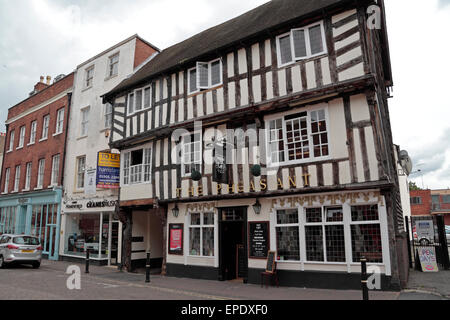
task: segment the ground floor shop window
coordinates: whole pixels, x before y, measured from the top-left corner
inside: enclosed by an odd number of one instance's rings
[[[16,213],[16,207],[5,207],[0,209],[0,234],[11,234],[15,233]]]
[[[85,256],[86,250],[90,248],[90,256],[94,258],[99,258],[100,242],[100,220],[101,218],[100,214],[69,214],[66,219],[66,227],[65,234],[66,232],[65,254],[74,255]]]
[[[351,206],[345,214],[342,206],[332,207],[319,207],[299,209],[285,209],[276,211],[276,221],[275,230],[278,261],[300,261],[332,263],[359,263],[361,258],[365,257],[371,263],[383,263],[381,228],[378,210],[378,205],[364,205],[360,206]],[[304,242],[305,251],[303,260],[301,257],[300,245]],[[351,250],[352,261],[347,261],[347,252]]]
[[[379,221],[378,206],[373,205],[371,206],[353,206],[351,210],[352,214],[351,232],[352,246],[352,254],[353,262],[358,263],[362,257],[366,258],[368,262],[377,263],[383,263],[382,252],[382,246],[380,222]]]
[[[194,256],[200,256],[211,257],[215,256],[214,246],[215,230],[215,217],[214,213],[193,213],[190,215],[189,238],[189,255]]]

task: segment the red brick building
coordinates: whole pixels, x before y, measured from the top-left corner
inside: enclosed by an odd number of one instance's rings
[[[431,193],[432,204],[431,213],[434,215],[439,214],[444,215],[445,223],[446,225],[450,225],[450,190],[448,189],[446,190],[432,190]]]
[[[34,90],[27,99],[9,109],[6,124],[7,132],[1,178],[0,217],[0,233],[32,234],[40,236],[45,247],[44,251],[50,258],[57,254],[58,242],[60,207],[62,193],[65,146],[74,79],[74,72],[66,76],[62,76],[51,85],[49,76],[44,84],[44,76],[35,86]]]
[[[446,225],[450,225],[450,190],[414,190],[410,191],[411,201],[411,212],[412,216],[440,215],[444,215]]]
[[[430,215],[431,213],[431,190],[412,190],[410,191],[411,203],[411,215],[414,216],[419,216]]]

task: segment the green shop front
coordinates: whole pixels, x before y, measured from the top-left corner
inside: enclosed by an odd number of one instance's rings
[[[23,234],[36,236],[40,238],[43,248],[43,254],[50,260],[58,260],[59,256],[58,252],[59,242],[62,188],[54,188],[38,192],[4,195],[0,197],[0,234]]]

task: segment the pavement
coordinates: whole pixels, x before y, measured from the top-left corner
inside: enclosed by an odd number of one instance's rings
[[[27,266],[12,267],[0,270],[0,300],[169,300],[281,300],[285,301],[294,300],[361,300],[361,291],[347,290],[332,290],[280,287],[262,288],[258,285],[247,284],[237,281],[224,282],[181,278],[164,277],[153,274],[151,278],[151,283],[145,283],[145,275],[141,273],[133,273],[119,272],[116,267],[108,267],[90,266],[90,274],[84,274],[85,265],[66,262],[43,261],[40,269],[35,270]],[[435,274],[440,278],[433,278],[427,274],[416,274],[413,271],[411,284],[405,292],[370,292],[370,300],[441,300],[448,299],[450,273]],[[68,290],[67,283],[70,275],[65,272],[71,266],[79,266],[81,290]],[[421,285],[422,281],[431,281],[432,285],[426,287]]]

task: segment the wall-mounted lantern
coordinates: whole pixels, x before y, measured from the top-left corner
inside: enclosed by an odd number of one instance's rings
[[[175,204],[175,206],[172,210],[172,211],[174,218],[178,218],[179,214],[179,209],[177,204]]]
[[[254,211],[256,215],[259,215],[261,212],[261,205],[258,199],[257,199],[255,204],[253,206]]]

